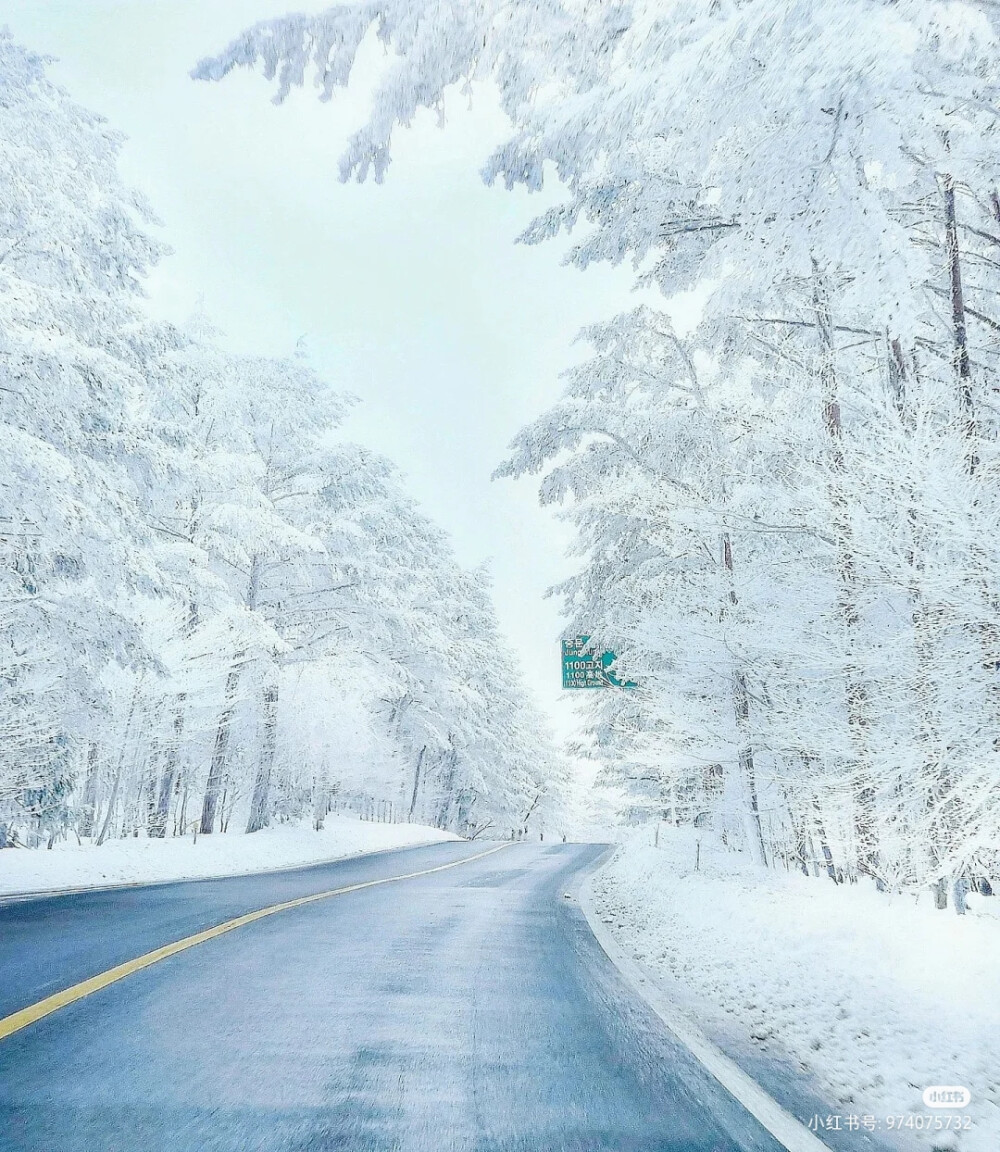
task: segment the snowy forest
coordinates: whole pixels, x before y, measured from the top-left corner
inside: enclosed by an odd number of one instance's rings
[[[47,846],[66,838],[167,837],[260,829],[271,822],[311,818],[319,829],[327,812],[345,805],[372,821],[418,820],[470,836],[506,833],[543,808],[561,767],[499,632],[486,572],[462,569],[446,536],[417,509],[391,463],[337,434],[353,398],[317,376],[303,347],[282,359],[229,351],[203,314],[181,328],[153,321],[144,306],[144,281],[152,265],[167,257],[152,208],[118,176],[119,134],[46,78],[46,60],[0,36],[0,432],[6,464],[0,523],[5,562],[0,590],[0,847]]]
[[[519,435],[500,475],[540,474],[542,502],[558,506],[575,529],[578,572],[562,587],[568,630],[618,654],[616,671],[639,688],[592,694],[581,747],[601,762],[605,780],[628,788],[629,804],[678,822],[713,823],[728,842],[767,863],[894,890],[934,889],[937,907],[964,911],[966,894],[1000,875],[1000,509],[996,372],[1000,329],[1000,8],[991,0],[637,0],[621,4],[595,0],[378,0],[259,24],[195,70],[195,77],[218,81],[235,68],[260,68],[282,101],[294,86],[314,84],[322,100],[349,83],[360,46],[376,35],[387,56],[367,122],[348,143],[342,179],[387,178],[394,135],[425,108],[442,117],[453,92],[466,101],[493,84],[511,121],[510,138],[485,162],[484,179],[534,191],[555,180],[564,197],[521,236],[529,245],[572,232],[571,264],[632,262],[644,303],[587,330],[590,356],[569,369],[564,397]],[[691,324],[676,323],[680,298],[697,314]]]

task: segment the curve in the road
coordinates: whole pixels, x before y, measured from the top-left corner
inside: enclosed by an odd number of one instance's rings
[[[0,1013],[8,1015],[148,951],[276,904],[302,903],[141,969],[11,1034],[0,1045],[0,1152],[466,1152],[781,1152],[781,1145],[670,1033],[609,962],[576,902],[563,897],[605,852],[604,846],[534,844],[484,856],[481,845],[444,844],[399,855],[275,876],[169,885],[0,906]],[[336,900],[304,899],[337,888],[352,888]],[[399,883],[384,882],[415,871],[422,874]]]
[[[455,867],[491,855],[508,845],[501,844],[475,855],[417,871],[365,881],[283,901],[228,920],[209,928],[159,947],[77,983],[0,1019],[0,1041],[50,1014],[162,960],[264,918],[318,901],[381,885],[412,879]]]

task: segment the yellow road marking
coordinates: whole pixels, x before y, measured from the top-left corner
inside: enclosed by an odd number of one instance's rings
[[[80,1000],[130,975],[169,957],[241,927],[277,913],[336,896],[386,884],[424,876],[477,860],[499,851],[507,845],[502,844],[484,852],[445,864],[407,874],[367,881],[290,900],[251,912],[161,947],[128,961],[43,999],[0,1020],[0,1041],[61,1008]]]

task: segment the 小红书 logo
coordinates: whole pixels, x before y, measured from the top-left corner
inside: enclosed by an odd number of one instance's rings
[[[971,1102],[971,1092],[963,1086],[948,1086],[934,1085],[925,1089],[922,1096],[924,1105],[929,1108],[964,1108]]]

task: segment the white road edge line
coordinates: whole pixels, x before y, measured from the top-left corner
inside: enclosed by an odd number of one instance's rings
[[[579,905],[598,943],[638,996],[646,1002],[670,1031],[726,1090],[789,1152],[830,1152],[830,1148],[800,1121],[788,1112],[732,1060],[720,1050],[678,1011],[632,959],[626,956],[605,926],[594,906],[591,888],[596,870],[582,882],[576,894]]]

